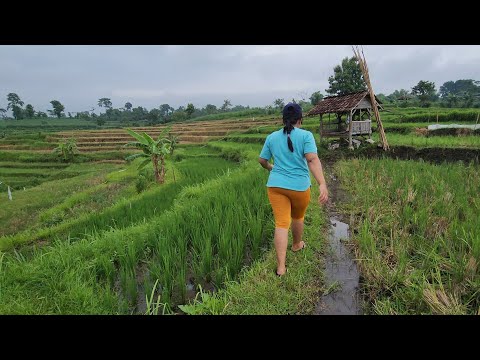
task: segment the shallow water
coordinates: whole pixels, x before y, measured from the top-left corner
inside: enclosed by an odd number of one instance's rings
[[[349,240],[349,225],[344,223],[333,217],[330,220],[331,226],[329,238],[330,251],[326,257],[326,287],[329,293],[323,296],[316,308],[315,314],[320,315],[358,315],[362,314],[359,296],[358,297],[359,272],[355,262],[342,240]]]

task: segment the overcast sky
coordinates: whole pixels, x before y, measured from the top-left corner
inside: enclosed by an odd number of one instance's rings
[[[54,99],[65,105],[66,111],[85,111],[97,106],[98,99],[102,97],[111,98],[114,107],[122,107],[128,100],[134,107],[143,106],[150,109],[166,102],[176,108],[191,102],[198,108],[210,103],[220,107],[225,99],[230,99],[233,105],[265,106],[273,103],[275,98],[298,99],[319,90],[324,94],[334,67],[344,58],[354,56],[350,45],[329,45],[241,46],[237,45],[127,46],[74,45],[68,46],[36,46],[28,45],[4,46],[0,47],[0,108],[7,106],[7,93],[16,92],[26,104],[31,103],[38,112],[51,109],[50,101]],[[437,90],[445,81],[463,79],[480,80],[480,45],[432,46],[366,45],[363,47],[375,93],[389,94],[398,88],[410,89],[421,79],[435,82]]]

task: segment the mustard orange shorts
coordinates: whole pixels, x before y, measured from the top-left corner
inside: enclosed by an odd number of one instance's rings
[[[274,187],[267,187],[268,197],[272,207],[275,221],[275,227],[280,228],[289,229],[292,217],[295,220],[303,220],[310,200],[310,187],[305,191],[297,191]]]

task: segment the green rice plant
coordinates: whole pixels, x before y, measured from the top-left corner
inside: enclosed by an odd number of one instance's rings
[[[371,304],[370,311],[375,312],[403,314],[432,313],[462,313],[471,314],[477,311],[479,303],[477,294],[480,275],[477,261],[479,253],[480,240],[478,234],[480,205],[476,199],[480,182],[477,165],[448,164],[434,165],[423,162],[402,161],[389,159],[341,161],[338,165],[339,177],[349,185],[346,189],[352,197],[351,203],[344,208],[355,217],[354,231],[359,253],[361,270],[365,280],[362,286]],[[361,177],[354,176],[362,173]]]

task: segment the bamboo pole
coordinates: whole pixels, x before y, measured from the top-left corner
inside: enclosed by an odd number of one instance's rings
[[[476,125],[477,125],[479,120],[480,114],[480,113],[477,114]]]
[[[360,65],[364,78],[366,85],[367,85],[374,113],[377,123],[377,127],[379,131],[381,143],[384,150],[389,150],[389,146],[386,138],[382,122],[381,121],[380,116],[372,87],[369,76],[368,67],[366,63],[365,57],[363,53],[363,48],[361,57],[360,52],[358,46],[354,47],[352,46],[355,55]]]

